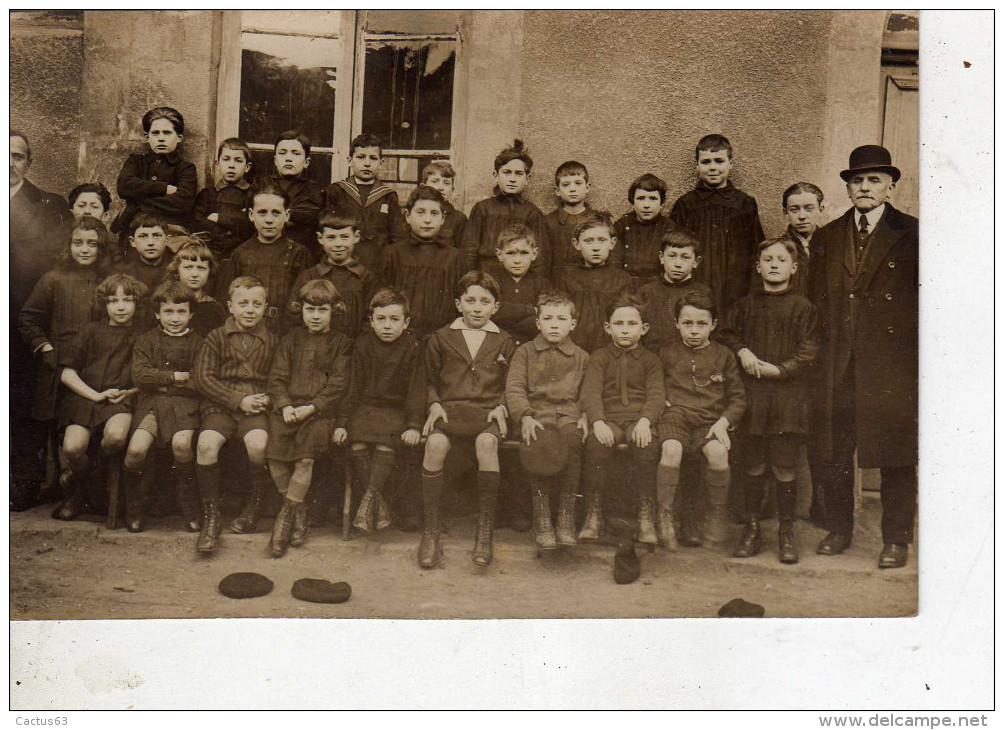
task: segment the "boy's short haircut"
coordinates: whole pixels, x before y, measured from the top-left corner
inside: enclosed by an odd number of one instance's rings
[[[169,223],[164,217],[157,213],[146,211],[139,211],[133,218],[130,224],[129,231],[129,236],[133,237],[139,228],[149,228],[160,227],[166,236],[168,232]]]
[[[500,252],[504,251],[506,246],[510,243],[521,240],[526,240],[531,247],[536,248],[537,245],[533,231],[524,224],[511,224],[504,227],[499,234],[496,246],[496,251]]]
[[[28,163],[32,160],[32,154],[29,140],[26,134],[20,130],[15,128],[10,128],[9,133],[9,137],[17,137],[22,139],[25,145]]]
[[[401,289],[390,287],[385,287],[376,291],[369,302],[368,311],[368,316],[371,318],[376,308],[387,307],[396,305],[401,306],[404,318],[410,318],[410,303],[406,294]]]
[[[658,192],[661,204],[665,204],[667,193],[667,186],[664,180],[651,173],[647,173],[640,176],[633,181],[629,188],[628,195],[628,202],[633,205],[636,191],[640,189],[649,192]]]
[[[238,137],[229,137],[221,142],[218,147],[217,155],[216,159],[219,160],[223,150],[228,149],[235,151],[239,151],[244,154],[246,162],[251,162],[251,150],[247,143]]]
[[[523,161],[528,174],[532,171],[533,162],[522,140],[518,138],[514,140],[513,145],[502,150],[496,157],[494,161],[494,168],[495,172],[513,160],[519,160]]]
[[[305,134],[296,129],[291,129],[279,134],[274,143],[276,148],[280,142],[294,140],[299,142],[303,148],[305,157],[310,157],[312,143],[311,139]]]
[[[726,151],[729,159],[731,160],[733,156],[733,149],[731,143],[725,136],[718,134],[709,134],[701,138],[698,142],[695,149],[695,160],[699,159],[699,154],[701,151],[710,152]]]
[[[138,279],[128,274],[122,273],[115,273],[105,278],[98,286],[95,291],[95,296],[98,302],[104,304],[121,288],[126,296],[131,296],[138,300],[146,297],[149,291],[148,287]]]
[[[107,188],[101,183],[97,182],[89,182],[80,184],[71,190],[68,197],[68,201],[71,208],[73,207],[79,196],[85,193],[96,193],[106,213],[111,207],[111,195]]]
[[[243,275],[235,278],[231,281],[228,287],[228,300],[232,300],[234,292],[238,288],[255,288],[259,287],[264,289],[266,293],[266,300],[268,297],[268,291],[266,286],[260,278],[250,275]]]
[[[169,279],[159,285],[152,295],[151,302],[154,312],[158,312],[161,304],[169,303],[176,304],[188,303],[190,307],[196,303],[196,297],[193,292],[176,280]]]
[[[776,244],[784,246],[791,256],[793,261],[797,261],[798,247],[796,243],[787,236],[782,236],[775,238],[767,239],[759,243],[756,250],[754,262],[758,262],[762,251]]]
[[[457,287],[457,300],[472,286],[479,286],[489,291],[497,302],[500,296],[500,287],[496,279],[488,273],[472,270],[463,275],[459,281]]]
[[[614,234],[614,224],[609,214],[601,211],[595,211],[590,214],[588,218],[578,225],[575,230],[573,237],[577,240],[580,238],[581,234],[590,229],[600,227],[606,227],[612,237]]]
[[[576,305],[572,298],[566,292],[558,290],[549,290],[541,293],[537,298],[535,305],[535,309],[538,317],[543,306],[569,306],[572,319],[577,319],[578,313]]]
[[[434,174],[438,174],[444,178],[456,179],[456,173],[450,162],[446,160],[435,160],[426,165],[422,174],[422,183],[426,184],[429,178]]]
[[[273,195],[282,198],[286,211],[290,208],[291,203],[289,195],[285,190],[276,183],[270,180],[266,181],[255,186],[252,190],[250,198],[253,208],[255,199],[260,195]]]
[[[331,282],[325,279],[313,279],[302,285],[298,293],[298,298],[300,302],[316,306],[329,305],[334,309],[342,300],[336,286]]]
[[[604,311],[605,315],[605,321],[609,322],[614,312],[620,308],[633,308],[637,310],[643,323],[648,323],[648,309],[645,300],[635,294],[627,293],[617,297],[607,305]]]
[[[180,264],[184,261],[206,261],[209,265],[209,271],[210,277],[218,267],[213,253],[200,238],[192,236],[182,242],[181,246],[168,265],[166,275],[170,279],[179,279]]]
[[[580,175],[582,175],[587,183],[589,182],[589,176],[587,168],[582,163],[572,160],[563,163],[558,167],[555,173],[555,186],[558,186],[562,177]]]
[[[346,228],[350,228],[356,232],[361,232],[361,225],[357,217],[330,212],[322,214],[318,222],[316,232],[323,235],[324,229],[329,229],[338,230]]]
[[[686,230],[678,228],[666,232],[662,237],[660,241],[660,254],[665,252],[667,248],[679,249],[692,248],[694,252],[695,257],[701,257],[703,248],[701,240]]]
[[[697,309],[704,310],[709,312],[713,321],[717,320],[718,316],[718,311],[713,299],[710,295],[701,291],[689,291],[674,304],[674,313],[676,320],[679,320],[680,314],[684,306],[691,306]]]
[[[149,133],[151,127],[154,122],[160,119],[165,119],[169,121],[178,135],[184,135],[184,119],[181,113],[172,107],[163,106],[151,109],[142,116],[142,128],[145,133]]]
[[[442,194],[437,190],[425,184],[416,186],[410,195],[405,205],[405,209],[410,212],[416,203],[423,200],[439,202],[441,209],[445,210],[446,201]]]
[[[785,190],[782,197],[782,208],[786,210],[788,201],[791,196],[805,193],[809,193],[815,196],[819,204],[822,204],[824,197],[822,190],[817,186],[811,183],[805,182],[799,182],[792,185]]]
[[[350,157],[359,148],[377,147],[380,152],[381,157],[383,147],[381,139],[376,135],[364,133],[356,136],[351,142],[350,147]]]

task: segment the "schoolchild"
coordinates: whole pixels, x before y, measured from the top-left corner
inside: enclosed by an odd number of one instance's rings
[[[365,491],[352,525],[364,533],[389,527],[393,520],[385,488],[402,446],[415,447],[420,442],[425,406],[423,355],[419,341],[410,329],[410,309],[407,297],[399,289],[383,288],[376,292],[369,303],[369,325],[357,338],[352,352],[350,388],[342,405],[334,435],[335,444],[350,443],[349,458],[353,476]]]
[[[323,254],[320,262],[299,274],[292,287],[286,313],[288,329],[302,325],[301,304],[298,295],[304,284],[315,279],[324,279],[334,284],[341,299],[340,305],[333,314],[332,326],[353,340],[357,336],[365,319],[368,302],[376,286],[376,281],[372,272],[358,262],[354,254],[360,239],[361,231],[358,220],[325,212],[319,219],[316,237]]]
[[[129,244],[135,255],[124,259],[114,268],[116,272],[128,274],[141,281],[146,287],[148,292],[152,292],[164,281],[172,255],[167,249],[168,233],[168,224],[165,219],[156,213],[140,212],[132,219],[129,238]],[[137,303],[135,322],[143,332],[156,326],[156,321],[151,310],[148,297]]]
[[[439,234],[443,224],[444,199],[439,192],[429,186],[419,185],[411,194],[406,204],[405,218],[410,230],[405,242],[401,245],[387,247],[383,254],[381,282],[402,291],[410,302],[412,328],[420,341],[455,318],[456,311],[453,294],[457,282],[464,273],[462,252],[448,244]]]
[[[284,234],[287,238],[300,244],[309,252],[312,263],[320,257],[315,236],[318,217],[324,206],[324,186],[307,176],[307,170],[310,163],[311,139],[306,135],[294,129],[281,133],[275,141],[274,166],[269,180],[286,194],[289,216],[284,227]],[[270,288],[270,296],[273,302],[281,302],[286,300],[276,299]]]
[[[575,544],[575,500],[579,487],[583,437],[587,432],[586,421],[579,406],[579,393],[589,355],[571,341],[570,334],[576,325],[575,303],[564,293],[551,291],[541,294],[536,301],[538,335],[515,350],[506,380],[506,404],[513,423],[517,425],[521,451],[531,450],[535,442],[548,430],[556,432],[564,447],[564,466],[552,477],[559,490],[557,533],[551,521],[551,479],[528,473],[533,507],[533,526],[537,548],[544,550]]]
[[[198,188],[196,167],[179,156],[178,147],[184,138],[185,124],[182,114],[172,107],[155,107],[142,116],[142,127],[149,149],[143,153],[129,154],[117,179],[117,195],[126,201],[126,206],[112,224],[111,231],[120,235],[119,244],[120,252],[125,256],[128,252],[128,242],[133,230],[133,218],[140,212],[152,213],[162,217],[166,223],[188,228]]]
[[[189,237],[175,255],[168,266],[166,279],[178,281],[193,294],[194,299],[190,306],[191,320],[189,324],[200,337],[205,338],[213,329],[222,326],[228,315],[223,304],[209,294],[209,283],[219,271],[213,252],[200,238]]]
[[[360,134],[351,141],[348,163],[349,173],[345,180],[340,180],[328,186],[325,191],[325,210],[340,216],[358,220],[361,224],[360,241],[355,254],[359,262],[372,271],[380,262],[385,248],[403,241],[406,236],[397,193],[378,179],[382,156],[382,143],[378,137],[368,134]]]
[[[427,438],[422,468],[422,481],[425,521],[418,557],[421,568],[437,566],[441,556],[439,510],[444,481],[443,466],[454,442],[459,440],[467,449],[473,444],[478,464],[477,481],[480,514],[472,559],[477,567],[490,565],[493,555],[493,531],[500,484],[498,446],[507,433],[505,398],[506,375],[516,344],[491,319],[498,308],[499,287],[492,275],[472,270],[463,276],[456,287],[456,308],[461,316],[432,334],[426,344],[425,355],[428,413],[422,432]]]
[[[251,197],[252,201],[249,217],[255,228],[255,236],[234,249],[227,267],[228,273],[221,280],[221,291],[229,291],[231,283],[236,278],[250,276],[260,279],[268,292],[269,305],[264,314],[266,324],[273,333],[281,334],[285,324],[284,314],[293,283],[301,273],[311,266],[310,254],[304,246],[284,234],[291,215],[290,200],[283,187],[273,182],[267,182],[253,189]]]
[[[247,177],[252,165],[250,147],[238,137],[230,137],[221,142],[218,148],[214,183],[200,191],[197,195],[191,219],[191,229],[197,232],[206,231],[209,236],[207,244],[219,262],[225,261],[234,249],[254,234],[254,229],[246,212],[251,204],[250,198],[251,186]]]
[[[328,453],[334,428],[334,416],[348,389],[349,361],[352,343],[343,333],[332,327],[332,313],[342,305],[335,284],[325,280],[312,280],[303,285],[298,293],[304,327],[295,328],[281,339],[273,359],[268,384],[268,393],[271,399],[269,415],[268,464],[273,479],[283,502],[273,524],[270,546],[272,557],[282,557],[288,545],[301,546],[306,539],[308,522],[306,496],[310,486],[315,461]]]
[[[729,431],[734,430],[746,409],[745,389],[734,355],[727,347],[709,339],[717,324],[717,310],[712,297],[694,290],[675,302],[675,312],[679,337],[660,349],[659,354],[664,373],[666,399],[669,404],[658,427],[662,443],[657,477],[658,525],[660,543],[671,550],[677,546],[674,504],[680,480],[680,465],[684,453],[701,453],[707,462],[704,479],[708,507],[705,537],[716,545],[724,542],[727,528],[727,500],[730,481],[729,451],[732,445]],[[693,520],[694,508],[687,498],[683,501],[680,525],[680,542],[688,546],[700,546],[700,532]]]
[[[513,145],[502,150],[495,158],[493,176],[496,181],[492,197],[477,202],[473,207],[462,240],[465,270],[482,270],[498,277],[501,267],[495,255],[499,232],[508,225],[519,223],[527,226],[533,231],[538,247],[542,247],[541,254],[533,265],[536,270],[547,272],[551,267],[551,258],[543,215],[537,206],[524,197],[524,191],[530,179],[533,162],[522,140],[515,139]]]
[[[629,444],[634,467],[633,482],[639,507],[638,520],[638,541],[656,545],[654,498],[656,469],[659,458],[658,439],[655,426],[665,406],[665,393],[659,357],[639,343],[649,326],[644,304],[637,296],[628,294],[617,298],[608,305],[604,325],[609,344],[591,354],[583,377],[580,400],[586,415],[589,434],[585,447],[583,489],[586,499],[586,518],[578,540],[597,540],[603,530],[602,503],[603,486],[614,478],[609,468],[615,446]]]
[[[452,205],[451,198],[455,188],[456,173],[452,165],[447,160],[436,160],[426,165],[422,173],[422,183],[439,191],[445,200],[444,209],[444,223],[439,236],[447,241],[450,246],[456,248],[461,247],[463,233],[467,223],[467,217]]]
[[[690,291],[698,291],[711,295],[708,287],[697,282],[694,274],[701,262],[701,243],[696,237],[681,229],[674,229],[664,234],[660,242],[661,250],[658,257],[663,273],[657,280],[644,285],[636,292],[645,302],[650,315],[651,328],[642,342],[655,353],[662,346],[679,337],[679,332],[676,326],[675,303]]]
[[[98,219],[85,216],[74,224],[67,236],[61,256],[55,268],[45,273],[33,289],[18,316],[19,331],[40,362],[31,418],[40,421],[52,421],[55,417],[60,383],[58,365],[62,351],[66,349],[86,324],[107,316],[104,306],[97,307],[94,291],[106,275],[112,259],[112,248],[106,228]]]
[[[60,483],[69,493],[69,498],[52,513],[56,519],[71,520],[84,509],[86,500],[85,477],[89,469],[88,448],[93,430],[100,429],[102,435],[100,454],[107,459],[117,458],[126,443],[132,418],[134,388],[131,369],[134,343],[142,330],[133,324],[138,301],[147,296],[147,286],[130,275],[118,273],[108,277],[99,284],[95,293],[97,300],[105,306],[105,320],[85,324],[70,344],[59,353],[60,381],[67,388],[58,405],[58,424],[65,429],[62,452],[68,466],[60,477]]]
[[[145,506],[152,485],[153,467],[148,458],[151,449],[155,444],[170,445],[173,456],[173,479],[176,497],[189,532],[196,532],[199,528],[198,499],[196,489],[193,441],[199,424],[199,396],[192,382],[191,371],[203,339],[189,326],[196,295],[178,281],[169,280],[156,289],[152,297],[152,307],[159,326],[139,336],[134,347],[132,367],[133,382],[139,390],[134,414],[133,427],[124,462],[122,476],[126,507],[126,525],[129,532],[140,532],[144,530]]]
[[[811,183],[799,182],[786,189],[782,198],[782,207],[787,223],[786,236],[797,244],[795,262],[797,266],[792,275],[790,285],[792,292],[803,297],[808,297],[809,268],[811,257],[811,247],[812,237],[821,224],[825,207],[823,201],[824,195],[820,188]],[[759,280],[754,280],[755,287],[751,283],[751,290],[756,291],[759,287]]]
[[[719,308],[727,308],[747,293],[756,246],[765,238],[759,218],[756,200],[736,188],[729,177],[734,163],[732,145],[723,135],[712,134],[701,138],[694,150],[698,180],[696,188],[680,197],[674,205],[670,216],[676,224],[696,234],[703,244],[703,264],[697,272],[697,280],[711,288],[713,300]]]
[[[544,223],[547,234],[547,246],[551,255],[551,263],[546,272],[553,281],[561,270],[565,266],[576,266],[580,260],[580,256],[573,244],[576,228],[594,212],[586,199],[590,190],[589,175],[586,166],[573,160],[563,163],[557,169],[554,177],[556,194],[559,203],[557,208],[544,216]]]
[[[572,338],[575,343],[590,353],[606,345],[609,338],[605,333],[606,311],[611,302],[630,290],[631,280],[628,273],[610,263],[611,254],[617,245],[613,224],[606,213],[595,213],[577,227],[572,244],[581,256],[577,265],[564,267],[555,283],[558,288],[568,293],[575,303],[578,314],[578,325],[572,333]]]
[[[111,203],[111,195],[107,188],[101,183],[82,183],[71,190],[68,199],[74,222],[78,222],[85,217],[95,218],[107,226]]]
[[[775,477],[778,515],[778,556],[781,563],[798,563],[798,553],[794,535],[796,499],[796,469],[800,447],[809,433],[812,404],[808,374],[818,350],[816,307],[792,290],[791,279],[797,268],[798,244],[786,237],[765,240],[759,245],[756,267],[762,282],[760,288],[738,302],[728,313],[717,339],[736,354],[742,368],[747,400],[741,451],[745,476],[745,506],[746,526],[743,537],[733,553],[734,557],[749,557],[759,553],[760,533],[759,518],[765,495],[768,463]]]
[[[659,279],[663,272],[660,260],[662,238],[666,233],[678,229],[669,216],[663,213],[667,189],[664,181],[653,174],[644,174],[631,183],[628,193],[628,201],[634,207],[615,223],[615,235],[619,244],[612,257],[614,264],[624,269],[631,276],[633,290]]]
[[[196,472],[202,505],[201,528],[195,549],[201,553],[211,553],[216,549],[221,529],[219,451],[226,442],[235,436],[242,438],[251,464],[251,490],[240,514],[229,526],[234,533],[251,533],[256,529],[263,498],[272,482],[266,464],[266,451],[268,443],[268,413],[271,401],[266,391],[267,380],[278,339],[263,322],[268,304],[268,293],[263,282],[254,276],[239,276],[229,284],[228,307],[231,315],[221,327],[211,331],[198,353],[193,374],[193,381],[202,398],[200,406],[201,426],[197,445]]]
[[[500,290],[499,308],[494,318],[495,322],[514,338],[517,346],[532,340],[538,335],[535,306],[538,297],[551,286],[540,272],[530,269],[539,254],[539,249],[532,230],[520,223],[505,227],[500,234],[495,254],[502,266],[498,279]]]

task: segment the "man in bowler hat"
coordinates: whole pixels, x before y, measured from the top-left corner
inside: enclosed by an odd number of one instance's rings
[[[854,517],[854,452],[861,468],[880,468],[883,548],[879,560],[879,568],[897,568],[906,565],[909,545],[913,540],[917,496],[918,296],[918,220],[892,207],[889,199],[901,174],[884,147],[866,144],[850,153],[848,169],[841,172],[853,208],[818,231],[812,242],[821,262],[811,270],[810,295],[819,308],[822,336],[820,423],[818,427],[823,470],[822,477],[829,533],[816,548],[820,555],[837,555],[851,545]]]

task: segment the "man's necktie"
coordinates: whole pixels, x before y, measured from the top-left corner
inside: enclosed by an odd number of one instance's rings
[[[868,220],[865,215],[861,215],[859,223],[859,227],[855,234],[855,258],[856,266],[860,267],[862,262],[869,238],[869,233]]]

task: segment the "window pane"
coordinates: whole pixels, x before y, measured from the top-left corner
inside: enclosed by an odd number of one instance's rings
[[[389,149],[450,149],[451,142],[453,90],[456,55],[456,41],[410,41],[370,42],[366,43],[363,115],[363,129],[379,136]]]
[[[456,32],[463,16],[470,11],[456,10],[366,10],[366,29],[370,32],[397,33],[452,33]]]
[[[255,33],[242,33],[242,60],[239,135],[248,142],[273,144],[278,135],[294,127],[308,135],[315,145],[332,147],[337,63],[341,53],[341,40],[296,37]]]
[[[281,33],[285,32],[306,33],[320,35],[341,35],[341,24],[343,12],[338,10],[243,10],[241,18],[242,28],[250,28]]]
[[[332,160],[331,155],[312,151],[310,163],[307,169],[307,174],[309,178],[314,180],[324,186],[328,185],[332,182],[331,177]],[[274,156],[272,151],[252,150],[251,158],[252,162],[252,168],[250,180],[254,183],[268,179],[274,169]]]

